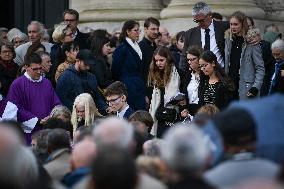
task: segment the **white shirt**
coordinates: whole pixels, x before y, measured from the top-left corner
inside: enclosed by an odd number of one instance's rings
[[[217,60],[219,64],[223,67],[224,67],[224,61],[222,57],[221,53],[218,47],[216,42],[214,26],[213,21],[212,21],[208,29],[210,29],[209,36],[210,34],[210,51],[211,51],[217,56]],[[201,37],[202,47],[204,47],[205,43],[205,29],[202,29],[201,27]]]
[[[189,103],[190,104],[198,104],[199,100],[198,93],[198,88],[200,80],[199,77],[198,79],[194,73],[191,73],[191,80],[188,85],[187,88]]]
[[[122,118],[123,118],[124,114],[125,114],[129,107],[129,105],[127,105],[123,110],[119,112],[117,110],[117,117]]]
[[[126,37],[126,40],[137,53],[141,60],[142,60],[142,52],[137,42],[135,41],[134,43],[130,38]]]

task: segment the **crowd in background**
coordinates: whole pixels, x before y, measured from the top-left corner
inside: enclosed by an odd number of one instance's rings
[[[211,10],[210,6],[203,2],[197,2],[192,9],[192,15],[197,26],[171,36],[167,29],[161,25],[158,19],[151,17],[145,19],[143,27],[136,20],[128,20],[123,23],[121,30],[117,29],[110,33],[104,29],[97,29],[85,34],[78,30],[79,13],[71,8],[63,12],[63,22],[48,30],[38,21],[31,21],[27,28],[27,34],[17,28],[9,29],[0,27],[0,187],[17,189],[40,188],[86,188],[101,189],[122,188],[126,189],[141,188],[173,189],[192,188],[227,188],[238,189],[269,188],[274,189],[283,188],[284,176],[284,45],[281,33],[275,24],[266,25],[264,34],[256,27],[252,18],[239,11],[233,12],[227,21],[223,21],[222,15]],[[140,36],[142,27],[145,36]]]

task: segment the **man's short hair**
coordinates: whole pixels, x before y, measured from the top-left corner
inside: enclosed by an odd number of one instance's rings
[[[30,66],[32,63],[37,64],[41,64],[42,62],[42,60],[39,54],[35,53],[32,53],[31,55],[26,58],[25,66],[26,64],[26,66]]]
[[[149,17],[145,20],[144,25],[144,27],[147,28],[149,27],[151,23],[156,25],[159,26],[160,26],[160,24],[159,20],[153,17]]]
[[[63,20],[66,13],[67,14],[72,14],[76,16],[76,20],[78,21],[79,19],[79,15],[78,11],[77,11],[73,9],[68,9],[64,11],[63,14]]]
[[[57,129],[53,129],[48,133],[47,138],[47,148],[52,152],[56,150],[66,148],[70,148],[70,139],[69,135],[66,130],[59,128],[55,128]]]
[[[139,121],[143,123],[151,130],[152,127],[154,123],[153,119],[151,115],[148,111],[140,110],[139,110],[135,112],[129,117],[130,122],[131,121]]]
[[[123,83],[119,81],[116,81],[110,85],[106,88],[106,90],[104,94],[106,97],[114,95],[125,95],[126,97],[128,96],[127,89],[124,83]]]
[[[207,4],[204,2],[199,2],[195,4],[192,9],[192,15],[194,16],[201,13],[205,15],[209,14],[210,12],[211,14],[211,9],[208,4]]]
[[[282,51],[284,51],[284,41],[282,39],[278,39],[274,41],[271,46],[271,49],[278,49]]]

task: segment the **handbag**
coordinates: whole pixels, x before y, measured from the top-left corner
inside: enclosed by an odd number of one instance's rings
[[[159,91],[161,91],[161,99],[160,104],[156,111],[155,116],[158,121],[169,122],[174,122],[177,118],[177,113],[176,109],[170,108],[168,108],[164,107],[164,99],[165,89],[163,88]]]

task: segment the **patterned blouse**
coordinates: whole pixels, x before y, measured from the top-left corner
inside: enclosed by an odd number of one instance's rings
[[[221,84],[220,82],[216,82],[215,84],[210,84],[207,82],[205,83],[204,98],[204,103],[207,104],[215,104],[216,92],[218,88],[219,88]]]

